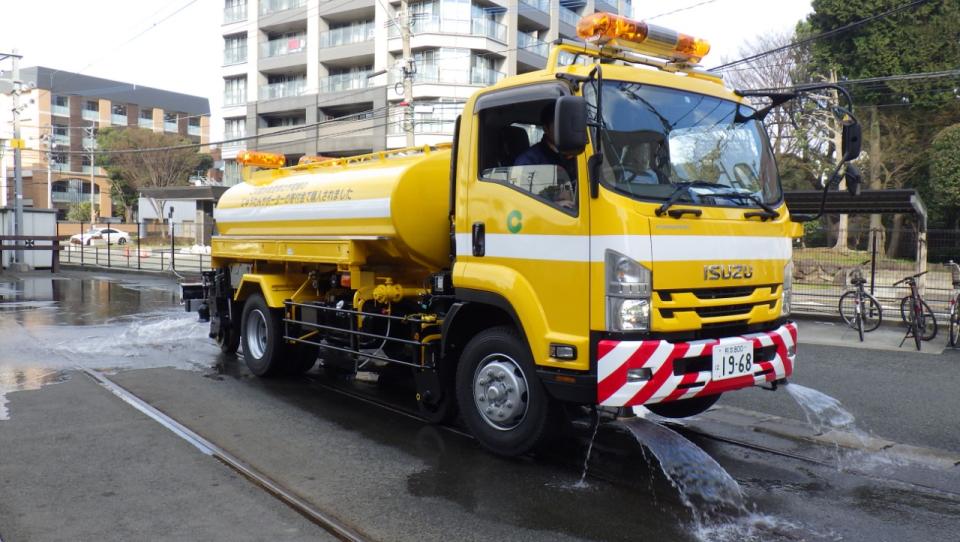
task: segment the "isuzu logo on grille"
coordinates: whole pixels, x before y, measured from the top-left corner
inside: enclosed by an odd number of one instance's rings
[[[720,264],[704,265],[703,272],[704,280],[749,279],[753,277],[753,266],[745,264],[730,264],[724,265]]]

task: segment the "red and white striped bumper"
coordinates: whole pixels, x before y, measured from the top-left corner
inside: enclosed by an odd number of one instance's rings
[[[598,345],[598,376],[597,399],[600,406],[630,406],[664,402],[731,391],[788,377],[792,374],[796,355],[797,325],[790,321],[774,331],[744,335],[740,338],[752,340],[757,359],[754,363],[753,374],[721,380],[713,380],[711,369],[713,349],[721,340],[713,339],[674,343],[664,340],[630,341],[601,340]],[[628,383],[627,370],[647,367],[653,376],[648,380]],[[692,369],[675,375],[675,361],[687,358],[701,358],[687,363]]]

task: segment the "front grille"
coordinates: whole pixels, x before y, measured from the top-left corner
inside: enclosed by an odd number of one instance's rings
[[[774,308],[776,304],[776,300],[768,302],[741,304],[726,305],[705,307],[696,307],[677,309],[659,309],[661,317],[666,319],[674,317],[676,312],[687,311],[695,311],[700,318],[705,318],[729,316],[741,315],[746,317],[754,307],[759,306]]]
[[[702,300],[724,299],[753,296],[759,288],[769,288],[772,295],[779,291],[779,286],[775,284],[769,285],[758,285],[695,289],[691,290],[658,290],[657,292],[663,302],[672,300],[674,294],[689,293]]]

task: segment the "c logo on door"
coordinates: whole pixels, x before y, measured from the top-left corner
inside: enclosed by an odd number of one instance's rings
[[[522,228],[522,214],[517,210],[513,210],[508,214],[507,219],[507,228],[509,232],[515,234],[519,232]]]

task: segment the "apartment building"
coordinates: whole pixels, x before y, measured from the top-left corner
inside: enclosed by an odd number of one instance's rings
[[[406,146],[402,101],[402,45],[399,26],[400,0],[224,0],[223,38],[224,140],[243,139],[223,146],[226,185],[239,182],[239,168],[234,160],[239,150],[256,149],[284,153],[292,163],[301,155],[341,156]],[[413,58],[417,69],[413,79],[415,144],[420,145],[450,140],[457,115],[470,94],[507,76],[544,68],[551,40],[576,37],[575,24],[582,15],[599,11],[632,14],[631,0],[423,0],[410,2]]]
[[[91,200],[91,168],[94,176],[93,197],[98,217],[112,217],[109,180],[104,170],[91,163],[91,156],[86,151],[94,147],[96,131],[105,127],[131,127],[178,134],[198,143],[207,143],[209,139],[209,99],[129,83],[88,76],[44,67],[21,68],[20,76],[24,90],[18,99],[23,108],[19,116],[21,132],[26,148],[22,153],[22,174],[25,206],[39,208],[56,208],[60,219],[64,219],[70,205]],[[0,207],[13,204],[14,170],[12,152],[8,151],[0,153]],[[0,120],[0,140],[12,137],[9,114]],[[12,107],[9,87],[0,90],[0,108],[8,112]],[[3,73],[0,78],[10,78],[10,73]],[[48,193],[48,177],[52,189]]]

